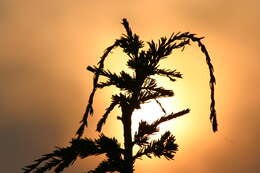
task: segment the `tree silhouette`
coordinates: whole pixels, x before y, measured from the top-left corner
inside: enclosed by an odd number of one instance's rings
[[[87,172],[92,173],[101,173],[117,171],[123,173],[132,173],[134,169],[134,164],[135,160],[144,156],[152,158],[152,156],[159,157],[163,156],[167,159],[173,159],[179,146],[175,143],[175,138],[170,131],[165,132],[158,140],[150,140],[149,137],[159,131],[158,127],[160,124],[186,114],[190,111],[189,109],[163,116],[157,120],[150,124],[144,120],[140,122],[137,132],[132,136],[131,129],[131,118],[135,109],[140,109],[140,105],[145,103],[150,100],[154,99],[158,104],[166,115],[165,110],[157,99],[163,97],[172,97],[174,92],[157,85],[156,80],[151,76],[156,75],[166,77],[173,82],[178,78],[182,78],[182,74],[175,70],[159,68],[159,62],[163,59],[167,58],[175,49],[183,49],[192,42],[196,42],[205,56],[207,64],[209,68],[210,79],[209,83],[211,92],[210,117],[213,131],[217,131],[217,124],[214,95],[215,78],[213,72],[213,66],[205,45],[201,42],[202,38],[197,37],[189,32],[172,34],[169,38],[161,37],[157,43],[154,41],[147,42],[148,49],[144,50],[144,42],[139,39],[139,36],[133,33],[126,19],[122,19],[122,23],[127,33],[115,40],[114,44],[106,49],[97,66],[88,66],[87,69],[94,74],[93,83],[93,89],[90,95],[87,107],[79,128],[76,133],[76,137],[71,141],[69,147],[58,148],[51,153],[43,155],[41,158],[35,160],[34,163],[23,168],[24,173],[34,172],[41,173],[53,169],[57,173],[61,172],[75,162],[78,157],[83,159],[89,156],[96,155],[105,154],[107,159],[101,162],[96,169]],[[113,95],[111,103],[98,123],[96,130],[100,133],[109,114],[118,105],[121,109],[121,115],[116,118],[123,123],[124,146],[123,149],[115,138],[110,138],[101,133],[98,139],[83,138],[83,133],[87,123],[88,115],[93,114],[93,110],[92,106],[95,93],[97,89],[101,89],[110,86],[114,86],[120,89],[120,93]],[[109,53],[117,47],[122,48],[123,52],[127,54],[129,58],[127,62],[127,66],[134,71],[133,76],[122,70],[119,75],[104,68],[104,63]],[[133,154],[133,145],[139,146],[137,153]],[[100,76],[106,77],[107,81],[103,82],[98,81]]]

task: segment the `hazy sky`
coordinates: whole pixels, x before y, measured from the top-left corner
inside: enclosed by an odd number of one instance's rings
[[[173,100],[173,106],[176,110],[188,107],[192,110],[190,114],[167,126],[172,127],[172,131],[176,136],[180,149],[177,153],[174,161],[145,159],[137,161],[135,165],[136,173],[152,172],[179,173],[229,173],[233,172],[248,173],[260,173],[260,132],[259,128],[260,118],[259,114],[260,96],[259,48],[260,42],[260,4],[258,0],[220,0],[216,1],[204,0],[184,0],[180,1],[166,0],[121,1],[117,0],[104,1],[78,0],[74,1],[64,0],[25,1],[17,0],[0,0],[0,81],[0,137],[1,141],[0,154],[0,163],[1,172],[11,173],[20,172],[20,168],[30,163],[41,155],[52,151],[55,146],[65,146],[75,133],[84,110],[91,88],[92,75],[85,70],[85,66],[96,64],[104,49],[111,44],[124,31],[120,23],[122,18],[128,18],[133,30],[138,33],[143,40],[157,39],[161,36],[168,36],[173,32],[192,32],[205,37],[204,41],[212,58],[217,79],[216,96],[216,105],[219,123],[219,131],[214,134],[211,130],[208,118],[209,112],[209,105],[208,70],[203,56],[195,44],[185,50],[183,54],[177,52],[167,63],[169,68],[176,68],[184,74],[184,79],[174,85],[176,96]],[[92,137],[97,135],[94,131],[97,119],[104,111],[110,100],[110,89],[103,93],[98,93],[94,107],[96,109],[94,118],[90,118],[90,129],[86,135]],[[102,158],[91,158],[84,161],[76,162],[73,167],[63,172],[81,172],[93,169]],[[113,114],[110,118],[104,132],[110,136],[119,136],[121,131],[113,132],[122,127],[114,121],[117,115]],[[122,63],[121,53],[115,52],[113,56],[116,62],[110,61],[111,67],[117,67]]]

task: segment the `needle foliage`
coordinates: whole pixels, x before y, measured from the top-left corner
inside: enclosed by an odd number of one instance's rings
[[[29,172],[41,173],[52,170],[57,173],[61,172],[66,168],[70,166],[79,158],[83,159],[89,156],[105,154],[106,158],[98,165],[96,169],[88,171],[88,173],[102,173],[109,172],[132,173],[134,170],[134,162],[144,156],[151,157],[164,157],[167,159],[173,159],[178,149],[175,138],[170,131],[165,132],[158,140],[150,140],[150,136],[158,132],[160,124],[189,113],[190,109],[186,109],[179,112],[171,113],[167,115],[165,110],[157,98],[170,97],[174,95],[173,91],[162,86],[158,86],[157,82],[152,76],[157,75],[167,78],[174,83],[178,78],[182,78],[182,74],[174,69],[164,69],[159,66],[160,61],[169,57],[175,50],[180,49],[182,50],[192,42],[197,43],[205,57],[206,62],[208,66],[210,79],[209,83],[211,94],[210,114],[209,118],[214,132],[217,132],[217,124],[214,94],[215,89],[214,87],[216,82],[210,57],[206,48],[202,42],[202,38],[188,32],[180,33],[173,33],[169,38],[165,37],[161,37],[157,42],[152,40],[147,42],[148,48],[144,49],[144,43],[137,34],[133,33],[127,20],[123,18],[122,23],[126,32],[110,46],[104,52],[96,66],[88,66],[86,69],[94,74],[93,81],[93,89],[90,94],[87,106],[79,127],[76,133],[76,137],[71,140],[69,146],[62,148],[56,148],[53,152],[46,154],[35,160],[33,164],[26,166],[22,169],[24,173],[31,173]],[[83,138],[84,129],[88,126],[88,116],[94,112],[92,107],[96,91],[103,88],[113,86],[120,88],[120,92],[112,96],[111,103],[105,110],[97,125],[96,130],[101,133],[98,139]],[[146,103],[151,100],[155,100],[165,115],[150,124],[145,121],[140,121],[136,134],[131,134],[131,119],[134,110],[142,108],[139,106]],[[105,136],[101,131],[108,117],[115,107],[120,107],[121,111],[121,115],[116,118],[123,123],[124,146],[120,145],[117,139]],[[124,53],[128,56],[127,65],[133,72],[132,76],[123,70],[118,74],[112,72],[104,67],[104,63],[110,52],[116,48],[121,48]],[[137,152],[133,154],[133,148],[136,144],[139,148]],[[100,76],[107,79],[102,82],[99,80]]]

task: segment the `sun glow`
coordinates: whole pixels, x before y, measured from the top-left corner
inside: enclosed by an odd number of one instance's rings
[[[146,121],[150,124],[157,120],[161,117],[165,115],[167,115],[173,112],[178,112],[179,110],[175,100],[172,99],[174,98],[159,98],[161,99],[157,99],[161,104],[164,109],[165,109],[166,113],[164,113],[162,109],[158,103],[154,100],[149,101],[148,103],[142,104],[140,109],[134,111],[132,118],[132,134],[134,134],[138,129],[139,124],[141,120]],[[172,123],[168,122],[165,122],[159,125],[159,132],[151,136],[152,138],[156,138],[163,133],[168,130],[171,130],[172,128]],[[170,120],[173,121],[175,120]]]

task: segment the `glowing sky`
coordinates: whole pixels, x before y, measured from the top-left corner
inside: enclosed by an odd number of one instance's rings
[[[85,66],[96,64],[104,49],[111,44],[124,31],[120,23],[123,17],[128,19],[134,31],[144,40],[157,39],[161,36],[169,36],[172,32],[189,31],[205,37],[204,42],[212,58],[217,79],[216,94],[216,106],[220,128],[216,135],[212,133],[208,119],[209,113],[209,102],[208,71],[204,58],[195,44],[185,50],[183,54],[178,52],[167,60],[167,67],[176,69],[184,74],[184,79],[178,81],[172,86],[176,95],[172,100],[173,109],[179,109],[191,108],[191,113],[167,125],[176,136],[180,149],[173,162],[165,159],[148,159],[138,160],[135,165],[136,173],[152,172],[179,173],[229,173],[233,172],[248,173],[260,173],[260,132],[259,128],[260,118],[259,114],[260,96],[259,48],[260,42],[260,3],[256,0],[220,0],[216,1],[204,0],[186,0],[178,1],[168,0],[122,1],[116,0],[106,1],[78,0],[74,1],[64,0],[27,1],[15,0],[1,0],[0,5],[0,99],[0,137],[1,141],[0,154],[0,164],[1,172],[20,172],[20,168],[42,155],[52,151],[54,146],[64,146],[73,137],[85,108],[91,87],[92,75],[85,70]],[[102,93],[98,93],[95,103],[95,117],[90,119],[90,126],[86,133],[92,137],[97,135],[94,131],[98,117],[102,114],[110,101],[112,89]],[[92,157],[84,161],[76,162],[74,166],[63,172],[82,172],[94,168],[100,159]],[[104,132],[111,136],[120,136],[121,125],[115,121],[118,111],[109,118]],[[122,61],[120,52],[115,51],[109,63],[116,68]],[[117,63],[113,63],[114,58]]]

